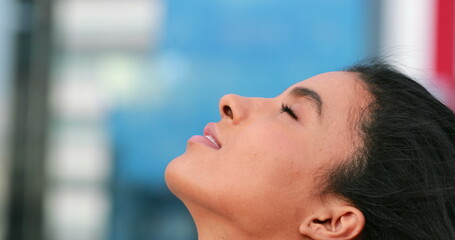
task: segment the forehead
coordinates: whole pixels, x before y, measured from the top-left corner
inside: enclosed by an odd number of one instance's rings
[[[330,114],[331,111],[336,110],[337,112],[340,110],[351,110],[360,109],[366,106],[370,102],[371,98],[362,81],[357,73],[338,71],[340,72],[331,72],[320,74],[297,83],[290,87],[285,93],[289,93],[294,87],[304,87],[312,89],[319,94],[324,104],[324,114]]]
[[[371,95],[367,90],[363,82],[356,73],[348,72],[328,72],[307,79],[293,85],[284,93],[287,94],[295,87],[303,87],[311,89],[318,93],[323,103],[319,133],[327,136],[338,143],[342,142],[346,142],[346,138],[356,141],[359,131],[356,126],[358,125],[361,114],[368,106],[371,101]]]

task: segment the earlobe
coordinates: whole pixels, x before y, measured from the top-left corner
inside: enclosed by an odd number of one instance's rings
[[[309,217],[300,225],[299,230],[302,235],[316,240],[320,240],[353,239],[360,234],[365,224],[364,214],[356,208],[351,206],[340,206],[332,209],[326,209]]]

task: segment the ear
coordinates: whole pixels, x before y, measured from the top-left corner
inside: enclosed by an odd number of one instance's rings
[[[363,213],[355,207],[346,205],[344,206],[334,206],[330,208],[324,208],[307,217],[300,226],[299,230],[302,235],[317,240],[347,240],[356,238],[360,234],[364,227],[365,223],[365,219]]]

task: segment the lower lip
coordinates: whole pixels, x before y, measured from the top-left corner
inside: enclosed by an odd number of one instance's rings
[[[189,142],[193,142],[202,144],[214,149],[218,150],[220,148],[212,142],[210,140],[203,136],[197,135],[193,136],[187,141]]]

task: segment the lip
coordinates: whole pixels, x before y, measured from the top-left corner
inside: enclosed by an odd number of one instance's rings
[[[217,150],[221,148],[222,146],[219,140],[219,138],[217,132],[217,128],[216,123],[211,122],[207,124],[204,128],[203,132],[203,136],[199,135],[192,136],[188,141],[190,142],[194,142],[202,144]]]

